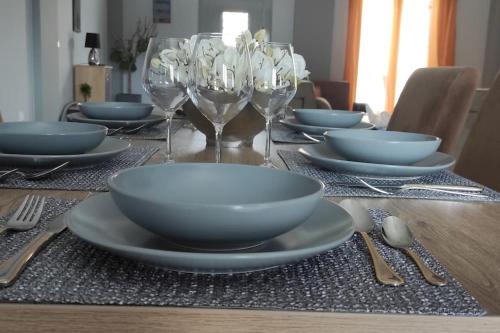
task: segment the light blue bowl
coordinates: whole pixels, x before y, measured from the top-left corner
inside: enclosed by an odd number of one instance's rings
[[[231,164],[190,163],[186,164],[160,165],[140,167],[118,172],[108,180],[112,198],[123,213],[135,223],[157,234],[189,247],[219,249],[248,247],[269,239],[288,231],[305,221],[313,212],[323,195],[323,184],[313,178],[286,171],[261,167]]]
[[[373,163],[397,165],[407,165],[415,163],[426,158],[436,152],[441,142],[440,138],[430,135],[415,133],[388,131],[361,131],[345,129],[337,131],[327,131],[324,135],[327,145],[336,152],[348,159],[354,161]]]
[[[153,107],[151,104],[124,102],[87,102],[80,104],[80,111],[86,116],[93,119],[114,120],[136,120],[146,118],[152,113]]]
[[[363,112],[347,111],[339,110],[317,109],[294,109],[294,115],[297,120],[302,123],[307,125],[318,126],[342,128],[348,128],[354,126],[360,122],[364,114]]]
[[[5,123],[0,123],[0,152],[11,154],[50,155],[61,155],[80,154],[90,150],[98,146],[105,139],[107,132],[107,128],[103,126],[90,124],[61,122],[7,122]]]

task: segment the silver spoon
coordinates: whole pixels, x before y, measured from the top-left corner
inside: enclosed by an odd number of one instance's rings
[[[353,200],[343,200],[339,205],[347,211],[353,217],[354,221],[355,230],[361,234],[366,244],[372,259],[377,280],[383,284],[396,286],[404,284],[404,279],[390,267],[377,250],[372,240],[368,234],[374,227],[374,223],[368,211],[362,206]]]
[[[415,262],[424,277],[430,284],[438,286],[443,286],[447,284],[447,280],[443,278],[434,272],[428,267],[426,265],[416,252],[411,249],[410,246],[414,239],[410,229],[404,221],[394,216],[390,216],[386,218],[385,217],[382,229],[382,234],[385,241],[392,247],[403,249]]]

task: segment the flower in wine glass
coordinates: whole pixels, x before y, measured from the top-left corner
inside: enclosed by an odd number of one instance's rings
[[[182,106],[188,99],[186,88],[189,70],[190,54],[190,44],[186,39],[164,38],[151,38],[149,42],[144,63],[142,77],[143,88],[151,98],[154,104],[163,110],[165,114],[167,125],[166,142],[165,161],[168,163],[173,162],[171,155],[171,125],[173,116],[176,110]]]
[[[240,36],[234,40],[227,40],[227,35],[206,33],[198,35],[192,57],[188,85],[188,91],[192,101],[200,111],[214,126],[216,134],[216,161],[220,163],[220,156],[221,136],[224,125],[236,116],[250,100],[253,89],[253,82],[248,49],[245,38]]]
[[[272,118],[284,107],[289,103],[295,94],[297,89],[297,79],[294,62],[293,49],[290,44],[285,44],[266,42],[260,43],[256,42],[253,49],[252,60],[252,65],[254,85],[254,91],[251,103],[254,107],[264,118],[266,122],[266,145],[263,166],[273,167],[270,161],[270,147]]]

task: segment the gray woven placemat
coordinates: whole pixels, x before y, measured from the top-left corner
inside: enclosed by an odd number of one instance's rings
[[[0,188],[37,189],[72,190],[79,191],[107,191],[107,181],[108,177],[120,170],[141,165],[145,163],[154,153],[158,151],[158,147],[133,147],[111,159],[98,164],[86,166],[63,169],[55,173],[48,178],[34,181],[25,180],[17,177],[9,177],[0,183]],[[36,171],[27,169],[26,172],[31,172]]]
[[[282,159],[290,171],[295,172],[316,178],[325,184],[325,196],[352,197],[366,197],[420,199],[441,200],[466,201],[500,201],[500,193],[486,187],[481,194],[487,195],[487,198],[481,198],[470,196],[451,194],[425,190],[417,190],[401,191],[393,195],[388,195],[376,192],[370,189],[338,186],[334,183],[355,183],[359,181],[354,177],[316,166],[309,162],[299,153],[295,151],[282,150],[278,150],[278,154]],[[375,185],[393,184],[400,185],[405,183],[432,184],[442,184],[472,186],[484,187],[483,186],[447,170],[414,179],[402,181],[382,180],[371,179],[367,180],[370,184]]]
[[[162,121],[162,123],[152,127],[145,128],[134,134],[124,134],[118,133],[113,136],[118,137],[123,139],[136,140],[166,140],[166,123]],[[173,119],[171,126],[171,135],[174,135],[184,124],[185,120],[181,119]]]
[[[478,303],[420,244],[415,243],[414,248],[431,268],[448,279],[450,283],[444,287],[435,287],[426,283],[412,261],[400,251],[382,244],[378,231],[372,233],[377,247],[390,264],[406,279],[406,284],[400,287],[382,286],[375,281],[371,260],[361,237],[355,233],[352,239],[335,249],[297,263],[259,272],[227,275],[200,275],[176,272],[154,267],[116,256],[82,241],[66,230],[36,256],[16,282],[10,287],[0,288],[0,302],[86,304],[155,305],[230,308],[386,313],[459,315],[472,316],[483,315],[484,311]],[[9,257],[45,226],[45,221],[61,213],[75,202],[49,199],[40,225],[35,229],[22,233],[10,233],[0,236],[0,261]],[[370,211],[378,225],[387,213],[378,209]]]
[[[277,122],[273,123],[271,133],[271,138],[274,143],[284,143],[301,144],[314,143],[314,142],[306,138],[300,133],[296,132]]]

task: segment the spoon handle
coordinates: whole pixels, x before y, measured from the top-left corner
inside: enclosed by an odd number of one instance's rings
[[[369,235],[365,232],[360,232],[366,244],[373,261],[375,273],[377,280],[381,283],[385,285],[391,285],[396,286],[404,284],[404,279],[389,266],[379,253],[376,248],[372,240]]]
[[[447,280],[441,277],[431,270],[423,261],[416,252],[415,253],[412,249],[406,248],[406,250],[409,255],[414,261],[420,270],[422,274],[427,281],[429,283],[436,286],[444,286],[448,284]]]

